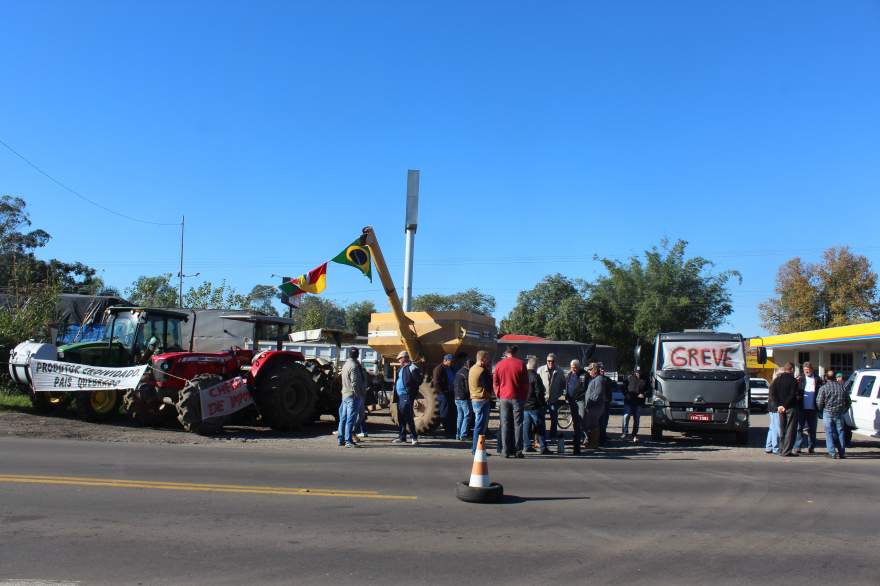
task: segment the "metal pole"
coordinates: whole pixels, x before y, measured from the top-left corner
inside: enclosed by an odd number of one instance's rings
[[[180,237],[180,251],[179,280],[179,300],[178,307],[183,308],[183,282],[184,274],[183,265],[184,243],[184,238],[185,216],[182,215]]]
[[[402,302],[404,311],[411,311],[412,295],[413,260],[414,248],[414,239],[417,228],[418,217],[419,184],[420,174],[419,170],[408,170],[407,179],[407,201],[405,223],[405,232],[406,236],[405,245],[403,298]]]
[[[405,248],[404,284],[403,293],[403,307],[404,311],[411,311],[412,297],[412,282],[413,260],[415,229],[406,229]]]

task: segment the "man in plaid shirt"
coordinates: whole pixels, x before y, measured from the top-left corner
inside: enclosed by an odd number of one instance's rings
[[[826,447],[828,453],[827,457],[835,459],[845,459],[845,431],[843,416],[850,408],[851,400],[843,385],[835,380],[833,371],[828,371],[825,376],[826,382],[820,388],[816,397],[816,403],[817,409],[823,412]]]

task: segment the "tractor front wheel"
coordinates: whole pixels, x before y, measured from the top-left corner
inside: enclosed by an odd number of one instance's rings
[[[75,402],[75,406],[77,413],[81,419],[94,422],[106,421],[118,413],[122,400],[122,394],[116,390],[99,390],[97,391],[81,391],[76,393]]]
[[[257,379],[254,397],[261,415],[266,424],[278,431],[294,431],[313,420],[318,392],[310,372],[302,365],[279,356],[262,367]]]
[[[154,384],[146,382],[140,382],[136,388],[126,391],[123,400],[123,409],[129,419],[135,424],[141,426],[155,426],[159,425],[161,418],[160,413],[160,409],[162,402],[158,392]]]
[[[186,431],[204,435],[214,434],[222,430],[226,417],[216,417],[203,420],[202,415],[200,395],[201,391],[221,383],[224,379],[216,374],[202,374],[190,380],[180,392],[176,406],[178,420]]]
[[[65,409],[72,402],[72,395],[69,393],[37,392],[28,389],[28,392],[33,410],[38,414],[49,415],[54,415]]]

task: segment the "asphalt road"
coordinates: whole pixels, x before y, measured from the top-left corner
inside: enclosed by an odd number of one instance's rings
[[[863,452],[841,462],[816,456],[789,460],[766,455],[758,448],[726,458],[703,459],[701,446],[689,443],[648,458],[596,456],[488,460],[492,480],[502,483],[508,496],[502,505],[463,504],[454,497],[454,484],[470,474],[470,452],[433,446],[393,448],[378,438],[374,449],[347,450],[329,447],[292,451],[264,446],[176,446],[13,438],[0,438],[0,585],[5,580],[50,580],[98,584],[319,584],[347,582],[357,584],[587,583],[714,584],[858,584],[877,584],[878,514],[875,502],[879,487],[877,452]]]

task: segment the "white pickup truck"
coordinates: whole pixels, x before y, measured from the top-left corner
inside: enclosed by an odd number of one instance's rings
[[[749,403],[751,408],[758,409],[767,410],[769,395],[769,384],[764,378],[750,378],[749,387],[750,385],[750,392]]]

